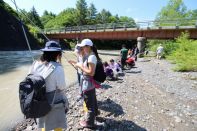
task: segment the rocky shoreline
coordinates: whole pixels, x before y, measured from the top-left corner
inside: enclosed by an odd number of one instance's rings
[[[115,81],[107,81],[102,84],[102,88],[97,90],[97,96],[99,109],[101,113],[100,114],[97,119],[98,128],[93,130],[110,131],[136,131],[153,130],[172,131],[170,130],[184,131],[188,130],[193,131],[197,130],[197,72],[182,73],[178,72],[174,72],[170,69],[174,66],[173,65],[164,60],[151,59],[148,61],[139,60],[136,64],[136,67],[129,70],[124,71],[124,76],[119,77],[119,80]],[[87,131],[92,129],[84,129],[80,127],[79,122],[83,115],[82,106],[82,102],[78,101],[77,102],[78,86],[76,85],[68,87],[65,92],[69,100],[70,105],[70,109],[67,115],[67,119],[68,127],[66,131],[76,130]],[[34,121],[29,119],[20,123],[14,128],[11,130],[38,130]]]

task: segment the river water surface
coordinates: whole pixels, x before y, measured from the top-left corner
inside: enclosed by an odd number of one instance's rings
[[[0,130],[2,131],[6,131],[10,129],[10,127],[12,127],[18,122],[25,118],[21,112],[19,103],[18,86],[21,81],[25,78],[33,61],[31,56],[35,57],[33,58],[37,58],[41,55],[41,51],[32,51],[32,54],[28,51],[0,51]],[[67,86],[76,82],[76,72],[74,68],[73,70],[73,67],[67,63],[66,59],[76,59],[72,52],[68,51],[63,55],[65,56],[62,60],[62,64],[64,68],[66,78]]]

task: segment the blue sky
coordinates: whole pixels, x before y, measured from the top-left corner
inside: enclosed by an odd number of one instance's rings
[[[118,14],[120,16],[126,16],[131,17],[138,21],[149,20],[154,20],[157,14],[161,9],[162,7],[166,6],[169,0],[86,0],[88,6],[92,3],[94,4],[97,9],[98,12],[104,9],[108,10],[114,15]],[[34,6],[41,17],[42,13],[43,15],[44,10],[50,11],[56,14],[69,7],[71,7],[75,8],[76,2],[78,0],[15,0],[19,8],[24,9],[28,11]],[[187,8],[192,10],[197,9],[197,0],[183,0]],[[9,0],[3,0],[7,3],[13,7],[14,7],[13,3]]]

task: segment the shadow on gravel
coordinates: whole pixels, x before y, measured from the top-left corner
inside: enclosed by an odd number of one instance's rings
[[[112,78],[107,78],[106,80],[107,82],[112,81],[119,81],[120,79],[120,81],[124,79],[120,78],[116,78],[110,79]]]
[[[118,76],[122,77],[125,76],[125,73],[118,73]]]
[[[125,73],[132,73],[135,74],[143,72],[141,71],[128,71]]]
[[[100,129],[103,130],[110,130],[125,131],[146,131],[146,129],[142,127],[139,126],[133,122],[132,121],[124,120],[119,121],[111,119],[99,117],[97,117],[97,121],[102,122],[106,123],[105,124],[105,125],[104,129]]]
[[[107,112],[110,112],[105,116],[112,116],[113,114],[114,117],[118,117],[120,115],[124,114],[123,109],[121,106],[110,99],[108,99],[104,101],[98,101],[98,105],[99,109],[103,110]]]
[[[107,84],[102,84],[101,88],[104,89],[112,88],[113,87]]]

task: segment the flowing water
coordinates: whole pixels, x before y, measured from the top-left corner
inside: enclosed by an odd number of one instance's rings
[[[29,71],[31,65],[33,61],[31,56],[38,59],[42,52],[38,51],[32,51],[32,54],[28,51],[0,51],[0,131],[7,131],[16,124],[16,123],[21,121],[24,117],[20,109],[19,101],[18,88],[19,82],[21,82],[25,77]],[[66,61],[69,60],[76,60],[76,56],[74,55],[72,51],[65,51],[64,55],[63,53],[62,64],[64,69],[66,80],[67,85],[66,89],[67,88],[74,83],[76,83],[77,79],[76,70]],[[110,55],[106,55],[106,53],[102,53],[105,55],[100,55],[100,57],[104,60],[102,61],[106,60],[108,61],[113,57]],[[110,51],[103,51],[106,52],[110,54]],[[115,51],[111,51],[112,53]]]
[[[25,118],[21,112],[19,102],[18,88],[19,82],[21,82],[25,77],[29,71],[30,65],[31,65],[33,61],[31,56],[34,56],[34,58],[38,58],[41,54],[41,52],[39,51],[32,51],[32,54],[28,51],[0,51],[0,107],[0,130],[3,131],[7,131],[12,127],[18,122]],[[65,59],[77,59],[73,56],[72,52],[66,51],[65,56],[62,60],[62,64],[64,68],[66,78],[67,86],[72,84],[72,83],[76,82],[76,72],[71,65],[69,65]]]

